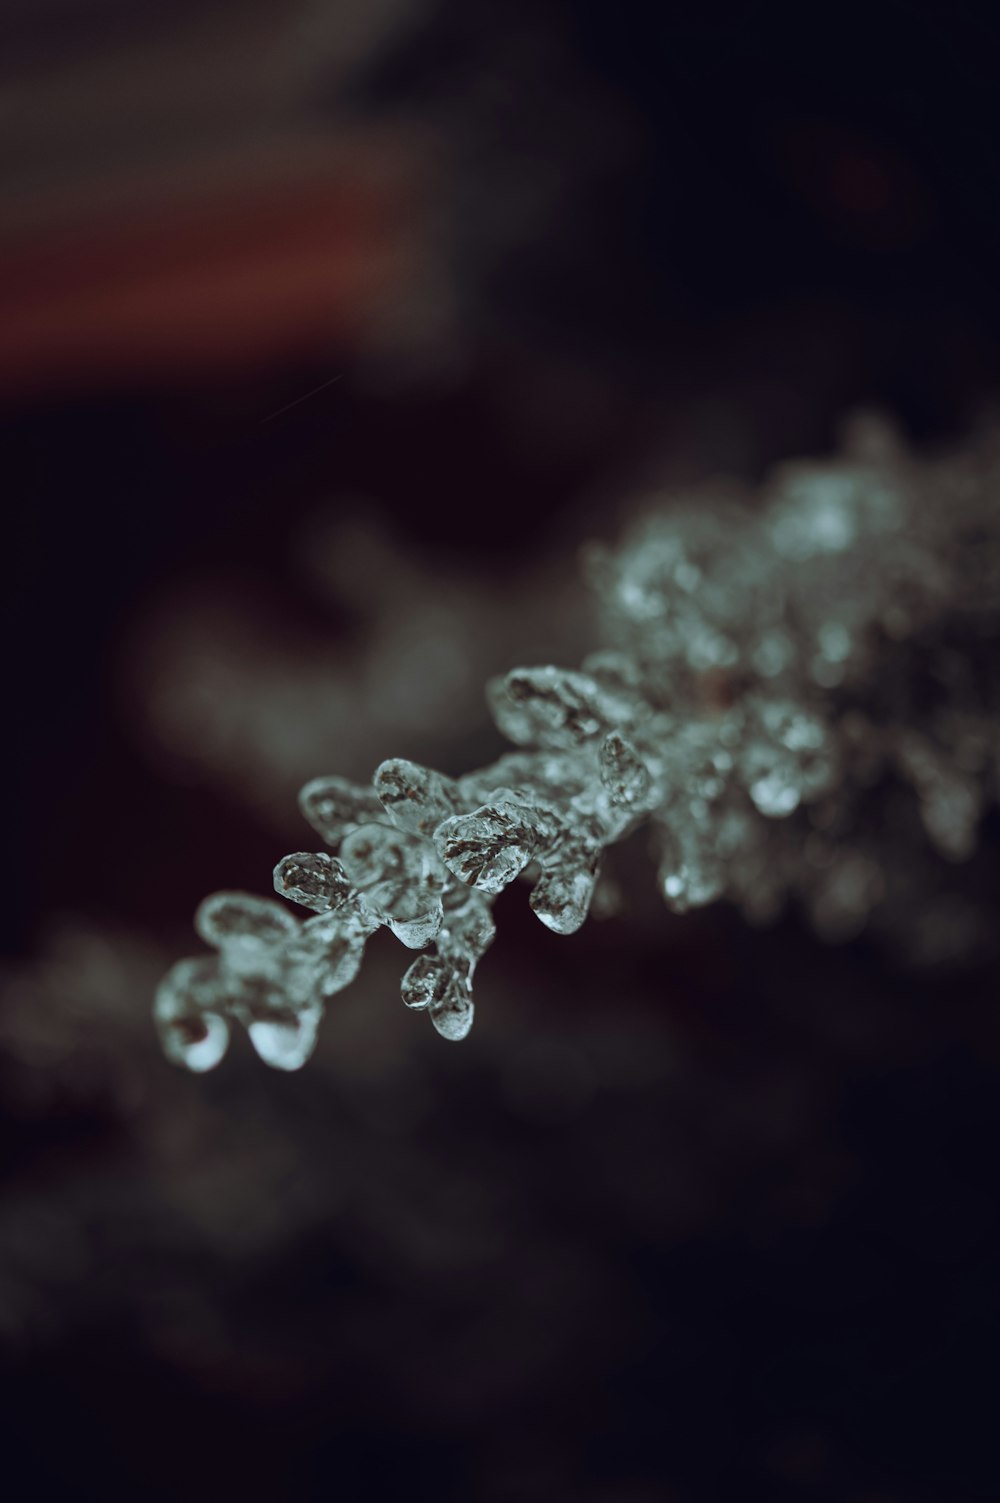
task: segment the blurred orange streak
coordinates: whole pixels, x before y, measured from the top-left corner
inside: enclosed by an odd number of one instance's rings
[[[7,390],[119,380],[143,381],[235,367],[349,344],[357,339],[398,274],[402,241],[399,207],[391,203],[384,186],[325,181],[187,198],[88,227],[78,222],[21,237],[15,245],[0,243],[0,388]]]

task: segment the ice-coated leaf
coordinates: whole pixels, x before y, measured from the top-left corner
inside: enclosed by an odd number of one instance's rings
[[[421,948],[439,929],[442,916],[441,894],[446,878],[432,845],[415,833],[390,824],[370,824],[358,828],[346,837],[341,850],[341,858],[348,875],[368,905],[386,922],[400,941],[412,948]]]
[[[545,804],[559,803],[585,792],[592,785],[593,771],[588,754],[577,749],[570,752],[547,750],[509,752],[491,766],[467,775],[460,780],[459,787],[466,809],[506,802],[529,804],[539,800]]]
[[[279,894],[319,913],[332,909],[340,909],[353,901],[353,889],[341,862],[327,853],[298,852],[285,856],[274,869],[274,887]]]
[[[327,776],[313,779],[302,788],[299,795],[299,804],[303,816],[328,844],[336,846],[350,830],[383,817],[383,809],[373,790],[336,776]]]
[[[499,729],[517,744],[567,748],[576,746],[610,728],[620,716],[627,715],[628,706],[587,674],[547,666],[535,668],[519,668],[492,682],[488,688],[490,705]]]
[[[359,827],[344,840],[340,858],[349,879],[360,892],[368,896],[377,890],[403,888],[408,884],[422,882],[428,867],[428,844],[414,833],[385,822],[372,822]]]
[[[362,962],[366,939],[375,926],[373,922],[363,923],[361,916],[352,912],[346,915],[330,912],[307,920],[298,936],[287,948],[284,958],[285,989],[292,998],[303,1001],[332,996],[350,984],[357,974]]]
[[[543,826],[541,816],[529,807],[512,803],[502,803],[492,807],[484,806],[470,814],[457,816],[443,822],[435,833],[435,843],[445,865],[463,881],[489,894],[497,894],[524,869],[536,854]]]
[[[204,899],[195,915],[195,929],[205,941],[219,949],[227,968],[242,974],[250,973],[266,964],[269,954],[298,932],[299,922],[288,910],[271,900],[240,892],[218,892]]]
[[[651,783],[650,773],[635,747],[618,730],[613,730],[605,737],[600,750],[599,769],[602,783],[614,803],[623,806],[639,806],[648,795]]]
[[[373,784],[383,807],[395,823],[408,829],[428,835],[432,834],[437,825],[460,810],[461,806],[457,785],[451,780],[436,772],[404,759],[390,759],[380,764],[374,776]]]

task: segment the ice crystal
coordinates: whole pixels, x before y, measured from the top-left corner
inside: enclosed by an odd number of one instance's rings
[[[1000,621],[1000,552],[994,499],[1000,486],[1000,451],[990,437],[958,458],[917,461],[885,427],[870,420],[856,424],[844,455],[826,464],[783,466],[757,499],[708,496],[647,514],[615,551],[591,548],[587,567],[600,602],[606,645],[578,668],[517,667],[487,687],[494,719],[516,750],[457,780],[403,759],[383,761],[367,788],[334,776],[313,779],[301,792],[301,812],[330,850],[287,855],[274,870],[275,890],[313,913],[303,922],[271,900],[219,893],[200,907],[195,927],[217,954],[175,965],[159,989],[155,1013],[169,1057],[197,1071],[212,1068],[225,1053],[232,1021],[242,1024],[265,1062],[293,1070],[310,1057],[324,1002],[355,978],[368,936],[382,924],[417,955],[402,978],[402,999],[450,1040],[464,1038],[473,1022],[473,971],[495,935],[490,903],[520,874],[532,879],[531,909],[556,934],[571,934],[585,922],[606,848],[648,824],[659,860],[658,881],[666,906],[679,913],[728,897],[754,924],[770,921],[794,895],[823,938],[847,939],[891,901],[913,922],[912,808],[934,853],[954,863],[972,856],[979,824],[1000,786],[1000,700],[994,654]]]

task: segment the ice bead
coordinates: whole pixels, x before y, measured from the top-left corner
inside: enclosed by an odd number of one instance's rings
[[[462,808],[457,786],[453,781],[436,772],[404,759],[391,759],[380,764],[374,776],[373,785],[385,811],[396,824],[429,836],[443,820],[456,814]]]
[[[613,803],[629,807],[640,806],[648,795],[651,784],[650,773],[635,747],[619,731],[613,730],[605,738],[600,748],[599,769],[601,781]]]
[[[220,951],[226,967],[238,973],[250,973],[264,965],[270,952],[293,936],[298,931],[299,921],[277,902],[241,892],[218,892],[204,899],[195,914],[195,928],[201,937]]]
[[[383,809],[374,792],[341,777],[327,776],[313,779],[302,788],[299,795],[299,806],[304,817],[329,845],[336,846],[350,830],[383,817]]]
[[[445,865],[463,881],[489,894],[497,894],[515,878],[536,855],[545,827],[544,817],[529,806],[505,802],[492,806],[484,806],[467,815],[457,816],[443,822],[435,833],[435,843]]]
[[[546,666],[537,668],[519,668],[492,682],[487,691],[491,707],[499,729],[517,744],[562,748],[574,747],[610,728],[618,718],[628,716],[628,703],[585,673]]]
[[[279,894],[318,913],[343,907],[352,901],[353,889],[341,862],[326,853],[297,852],[286,856],[274,868],[274,887]]]
[[[178,961],[166,975],[158,988],[154,1005],[154,1018],[163,1049],[169,1059],[196,1073],[203,1073],[215,1068],[224,1056],[228,1047],[230,1031],[226,1018],[213,1009],[222,1002],[218,958],[213,955]]]

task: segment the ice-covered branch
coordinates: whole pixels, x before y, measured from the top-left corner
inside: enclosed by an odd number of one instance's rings
[[[215,953],[175,965],[160,987],[155,1012],[168,1055],[195,1070],[211,1069],[224,1054],[232,1020],[243,1024],[265,1062],[293,1070],[310,1057],[325,1002],[357,975],[368,936],[382,924],[417,955],[402,978],[403,1001],[428,1015],[444,1038],[462,1039],[473,1023],[473,970],[495,935],[490,902],[519,874],[532,878],[531,908],[554,933],[571,934],[585,922],[605,850],[643,824],[651,830],[664,902],[677,913],[727,897],[753,922],[768,922],[794,894],[823,938],[850,938],[881,908],[917,921],[916,874],[928,858],[961,863],[973,853],[980,819],[999,794],[1000,708],[996,653],[1000,624],[1000,443],[989,433],[957,457],[919,461],[879,422],[856,422],[844,455],[828,463],[784,465],[757,497],[709,494],[674,500],[644,517],[614,552],[592,547],[586,565],[601,606],[606,646],[577,668],[517,667],[487,689],[495,721],[517,749],[457,781],[402,759],[382,762],[368,788],[334,777],[317,778],[301,791],[301,811],[329,850],[288,855],[273,874],[277,893],[312,912],[304,921],[276,902],[238,893],[215,894],[199,908],[195,927]]]

